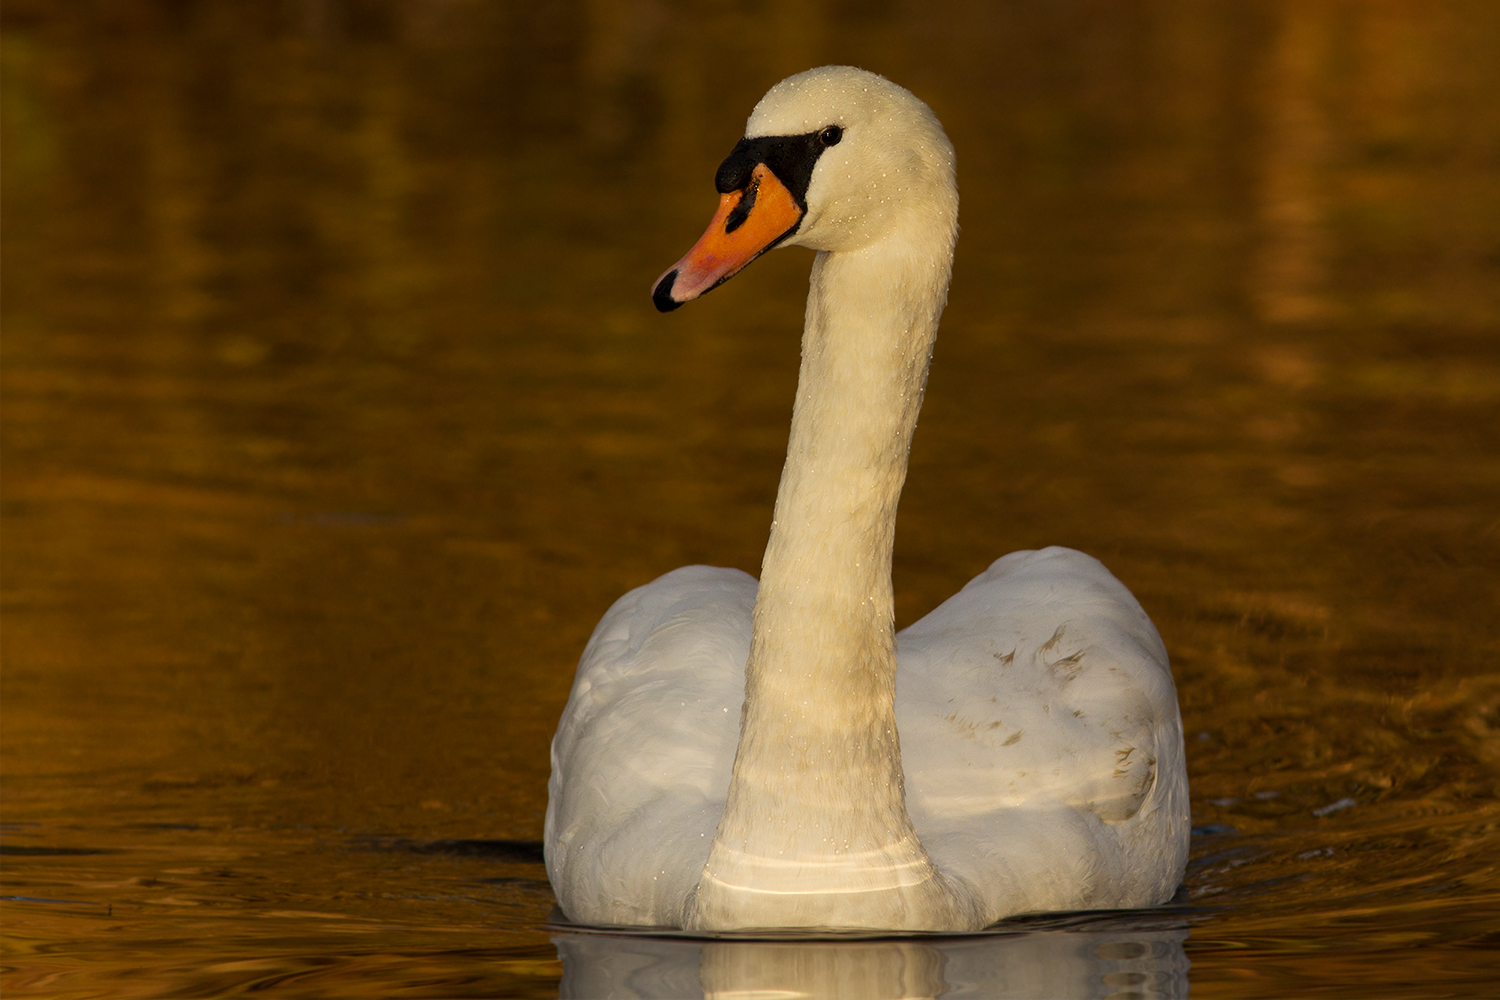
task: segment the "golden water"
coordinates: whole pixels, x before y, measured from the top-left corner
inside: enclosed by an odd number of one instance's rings
[[[545,995],[619,989],[610,960],[650,964],[658,988],[911,994],[1028,988],[1027,969],[1054,969],[1085,996],[1190,988],[1200,996],[1489,994],[1500,974],[1500,194],[1500,7],[1485,0],[1066,3],[489,4],[477,0],[11,3],[4,7],[3,651],[0,786],[6,996]],[[618,594],[676,566],[699,561],[756,571],[786,440],[809,255],[786,250],[671,317],[651,309],[650,282],[698,236],[715,201],[710,179],[759,93],[787,73],[837,60],[883,71],[931,103],[959,150],[963,236],[898,530],[896,578],[900,624],[913,621],[1003,552],[1058,542],[1098,555],[1136,592],[1165,637],[1179,685],[1199,835],[1180,902],[1141,918],[1024,923],[980,944],[657,942],[550,934],[551,894],[538,861],[550,734],[591,626]]]

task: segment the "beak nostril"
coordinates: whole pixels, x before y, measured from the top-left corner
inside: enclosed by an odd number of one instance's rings
[[[739,202],[727,217],[724,230],[726,235],[732,233],[745,223],[755,204],[760,184],[760,177],[754,177]]]

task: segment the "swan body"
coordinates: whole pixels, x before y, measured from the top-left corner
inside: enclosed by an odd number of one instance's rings
[[[895,516],[937,326],[946,297],[958,220],[953,150],[931,110],[904,89],[863,70],[830,66],[782,80],[754,109],[743,139],[717,173],[721,205],[703,238],[653,290],[663,312],[701,295],[777,244],[815,248],[799,380],[788,449],[760,581],[736,570],[687,566],[625,595],[604,616],[585,650],[553,744],[544,851],[560,907],[576,922],[728,930],[788,928],[968,931],[1026,911],[1156,905],[1169,899],[1183,878],[1189,837],[1186,769],[1175,691],[1162,640],[1132,595],[1097,560],[1063,547],[1013,553],[997,561],[931,614],[896,635],[890,572]]]

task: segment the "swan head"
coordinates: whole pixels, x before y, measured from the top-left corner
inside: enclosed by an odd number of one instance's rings
[[[773,86],[752,111],[743,138],[721,165],[715,179],[721,202],[705,234],[683,258],[658,279],[652,291],[657,309],[667,312],[723,283],[761,254],[777,246],[799,245],[822,251],[856,251],[894,237],[942,242],[950,253],[956,233],[957,203],[953,148],[929,107],[908,91],[878,75],[852,67],[828,66],[794,75]]]

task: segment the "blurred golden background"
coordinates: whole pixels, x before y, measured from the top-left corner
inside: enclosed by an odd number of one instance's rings
[[[958,149],[963,234],[898,528],[898,625],[911,623],[1005,551],[1061,543],[1098,555],[1138,595],[1167,641],[1180,691],[1199,834],[1183,910],[1196,995],[1480,995],[1493,985],[1500,705],[1500,6],[1486,0],[1162,0],[983,3],[387,0],[9,0],[1,14],[4,244],[0,734],[9,993],[203,995],[250,987],[348,994],[556,993],[560,968],[541,930],[552,901],[535,861],[414,851],[412,844],[540,838],[551,733],[593,623],[622,592],[687,562],[758,568],[785,444],[810,254],[777,252],[693,307],[658,317],[650,283],[696,239],[714,206],[713,174],[764,89],[792,71],[842,61],[887,74],[932,105]]]

